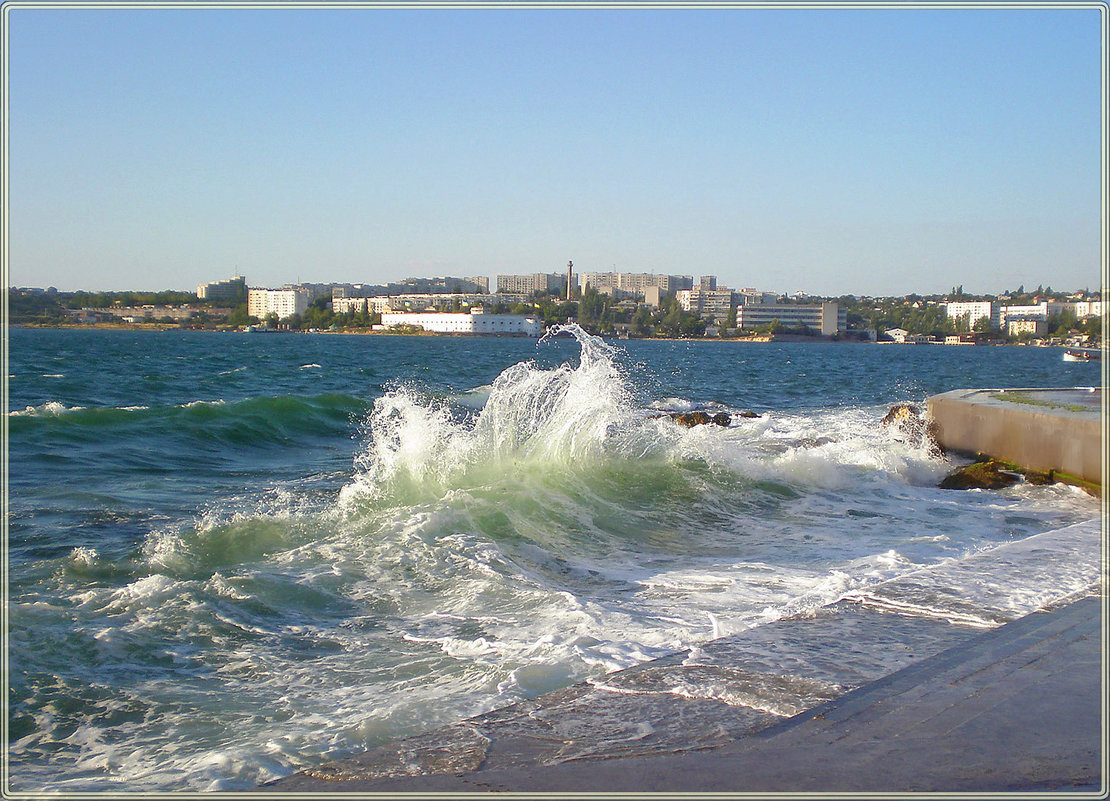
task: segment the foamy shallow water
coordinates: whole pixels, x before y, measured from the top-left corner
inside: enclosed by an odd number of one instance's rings
[[[108,409],[70,396],[54,402],[29,397],[13,416],[13,456],[44,460],[96,444],[126,456],[102,465],[107,474],[77,487],[49,491],[48,470],[13,487],[16,553],[11,596],[12,779],[17,790],[209,790],[246,788],[308,766],[843,599],[864,596],[884,581],[1097,516],[1098,503],[1074,488],[1021,486],[998,492],[950,492],[934,487],[951,466],[924,448],[907,445],[877,423],[890,404],[851,402],[760,409],[762,417],[687,429],[659,414],[704,406],[734,412],[749,407],[726,394],[679,396],[673,384],[653,390],[642,365],[601,342],[581,335],[568,358],[513,360],[493,376],[447,392],[415,381],[388,381],[365,402],[343,393],[236,397],[248,375],[228,357],[212,362],[209,397],[118,400]],[[1011,603],[1049,598],[1071,579],[1041,568],[1033,550],[1015,555],[1012,570],[1027,579]],[[278,384],[337,380],[325,345],[272,367]],[[1005,575],[981,583],[971,576],[958,589],[970,606],[1010,602]],[[779,363],[784,392],[798,378]]]

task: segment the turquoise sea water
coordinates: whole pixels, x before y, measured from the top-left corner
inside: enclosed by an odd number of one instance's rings
[[[243,789],[290,772],[831,601],[868,584],[1098,515],[1097,501],[1065,485],[963,493],[935,489],[951,464],[878,424],[889,406],[960,387],[1098,386],[1099,365],[1063,363],[1057,349],[711,342],[603,342],[582,335],[545,339],[277,335],[13,329],[9,334],[9,460],[10,770],[15,791]],[[734,413],[730,426],[683,429],[661,413],[698,407]],[[1045,599],[1072,588],[1043,587]]]

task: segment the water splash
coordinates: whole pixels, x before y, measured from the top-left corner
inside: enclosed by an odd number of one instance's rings
[[[504,370],[494,381],[477,415],[460,414],[447,400],[426,398],[411,387],[400,387],[376,400],[367,421],[368,445],[357,461],[358,476],[343,492],[341,501],[348,504],[357,498],[413,500],[413,492],[438,495],[451,486],[459,486],[463,476],[474,472],[488,477],[489,472],[503,473],[510,466],[544,465],[550,467],[565,466],[595,459],[605,451],[607,440],[614,431],[634,418],[629,386],[616,361],[618,351],[574,325],[552,327],[538,343],[539,347],[561,332],[571,333],[582,347],[577,367],[564,363],[552,369],[543,369],[531,361],[518,363]]]

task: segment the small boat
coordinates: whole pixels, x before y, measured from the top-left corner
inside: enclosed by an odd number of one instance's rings
[[[1064,351],[1063,360],[1069,362],[1083,362],[1100,361],[1102,352],[1090,350],[1069,350]]]

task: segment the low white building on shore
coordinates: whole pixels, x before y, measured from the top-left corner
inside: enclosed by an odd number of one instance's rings
[[[374,326],[375,330],[388,330],[393,327],[411,326],[431,332],[467,335],[497,335],[539,337],[544,333],[545,328],[542,320],[533,316],[484,313],[482,309],[474,309],[468,313],[415,313],[383,312],[381,326]]]

